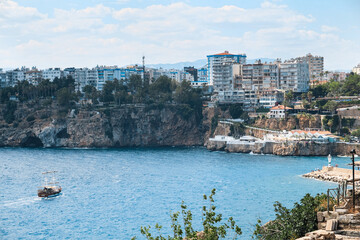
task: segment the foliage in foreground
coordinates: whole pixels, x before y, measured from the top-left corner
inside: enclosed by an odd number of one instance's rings
[[[216,207],[213,205],[214,201],[215,190],[214,188],[209,196],[204,195],[204,200],[209,200],[209,206],[203,206],[202,220],[203,230],[199,231],[194,230],[192,224],[192,214],[190,210],[189,211],[187,207],[182,201],[181,208],[181,212],[176,212],[171,214],[171,220],[172,224],[171,227],[173,232],[171,237],[169,234],[167,237],[162,236],[161,233],[162,226],[158,224],[155,225],[155,229],[157,230],[159,235],[155,236],[150,232],[151,227],[141,227],[141,234],[149,240],[181,240],[185,239],[190,240],[195,240],[199,239],[206,240],[210,240],[222,238],[226,237],[228,233],[228,229],[235,233],[233,239],[237,239],[237,235],[238,236],[242,234],[241,228],[237,226],[233,218],[231,216],[227,222],[222,222],[222,214],[215,213]],[[182,221],[179,219],[181,214]],[[131,239],[136,239],[135,237]]]
[[[281,204],[282,203],[276,202],[274,205],[276,216],[275,220],[262,224],[260,218],[255,226],[254,236],[256,239],[271,240],[282,240],[295,239],[304,236],[308,232],[313,231],[317,229],[317,219],[316,215],[317,211],[325,211],[326,205],[327,196],[325,194],[317,195],[313,198],[310,194],[306,194],[300,201],[300,203],[295,203],[293,209],[288,209]]]

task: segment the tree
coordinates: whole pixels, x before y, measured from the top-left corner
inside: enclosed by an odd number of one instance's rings
[[[96,88],[95,87],[90,85],[87,85],[83,87],[83,91],[85,94],[85,98],[87,99],[91,98],[91,94],[95,91],[96,91]]]
[[[195,114],[196,118],[199,122],[202,117],[202,106],[201,89],[197,88],[196,89],[191,87],[191,83],[188,81],[183,80],[178,86],[177,86],[175,91],[174,98],[176,103],[185,104],[189,105],[189,107],[193,109]]]
[[[332,100],[330,101],[329,101],[322,107],[325,109],[331,111],[334,115],[334,113],[336,110],[338,103]]]
[[[326,210],[322,207],[327,198],[325,194],[318,195],[313,198],[310,194],[306,194],[300,201],[300,203],[295,203],[293,209],[288,209],[278,202],[274,203],[274,208],[276,215],[276,219],[265,224],[259,219],[254,232],[254,236],[256,239],[273,240],[283,240],[294,239],[299,238],[303,236],[308,232],[313,231],[317,229],[317,217],[316,215],[317,211],[322,211]]]
[[[328,94],[328,95],[332,96],[336,96],[341,95],[341,83],[340,83],[336,81],[332,80],[326,84],[325,87],[327,88]]]
[[[192,214],[186,205],[182,201],[181,208],[181,214],[183,226],[179,221],[180,212],[176,212],[171,214],[171,220],[172,224],[171,227],[173,231],[172,236],[163,237],[161,233],[162,226],[158,224],[155,225],[155,229],[159,232],[159,236],[153,236],[150,231],[151,227],[141,227],[141,234],[149,240],[179,240],[186,239],[190,240],[203,239],[211,240],[215,239],[224,238],[227,236],[229,230],[232,230],[234,233],[234,240],[238,236],[242,234],[241,228],[237,226],[235,221],[231,216],[227,222],[222,222],[223,219],[222,214],[218,214],[215,212],[216,208],[213,204],[214,202],[214,196],[216,192],[214,188],[209,196],[204,195],[204,200],[208,201],[210,205],[202,207],[203,213],[203,221],[202,223],[203,227],[203,231],[195,231],[192,225]]]
[[[332,132],[332,127],[334,124],[334,123],[333,119],[332,119],[328,121],[327,124],[329,127],[330,128],[330,132]]]
[[[74,101],[74,96],[69,88],[64,88],[66,87],[62,88],[56,92],[56,96],[57,98],[58,104],[66,108],[70,106],[70,103],[73,99]]]
[[[312,94],[315,98],[324,97],[328,94],[328,92],[327,85],[319,85],[315,87],[310,90],[309,92],[312,92]]]
[[[360,75],[355,74],[353,75],[349,75],[345,82],[344,83],[341,89],[342,93],[346,96],[355,96],[360,94]]]
[[[160,76],[154,83],[149,86],[149,93],[153,101],[162,103],[171,102],[172,100],[172,94],[173,92],[176,88],[176,83],[170,78],[166,76]]]
[[[308,103],[309,101],[311,103],[313,96],[312,90],[311,92],[310,90],[307,94]]]
[[[242,115],[243,111],[243,105],[241,104],[231,104],[229,108],[229,112],[232,117],[232,118],[236,119],[240,117]]]
[[[142,88],[142,80],[140,75],[134,74],[132,76],[131,74],[129,81],[128,86],[131,93],[134,94]]]
[[[106,103],[114,101],[114,96],[113,92],[115,91],[115,86],[113,82],[111,81],[106,81],[103,87],[101,94],[101,100]]]
[[[289,90],[291,91],[286,92],[285,97],[285,101],[284,105],[290,107],[291,104],[293,99],[294,99],[294,96],[293,91]]]
[[[305,109],[309,109],[310,108],[310,104],[305,98],[302,102],[302,104]]]
[[[9,101],[6,103],[6,107],[3,113],[4,119],[8,124],[12,123],[15,119],[15,115],[14,114],[17,108],[17,103],[13,101]]]

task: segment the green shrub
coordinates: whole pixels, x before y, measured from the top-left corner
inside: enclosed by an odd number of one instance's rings
[[[288,209],[278,202],[275,202],[274,207],[276,215],[276,219],[265,224],[259,219],[254,232],[254,236],[256,239],[273,240],[283,240],[294,239],[299,238],[303,236],[307,233],[313,231],[317,229],[317,211],[324,211],[324,202],[327,197],[325,194],[317,195],[316,197],[312,197],[310,194],[306,194],[300,201],[300,203],[295,203],[293,209]]]
[[[182,201],[181,208],[181,213],[179,212],[171,213],[171,227],[173,232],[171,237],[170,235],[166,237],[162,236],[161,233],[162,226],[158,224],[155,225],[155,228],[159,235],[155,236],[150,232],[151,228],[150,226],[146,227],[141,227],[141,234],[149,240],[164,240],[201,239],[213,240],[221,238],[224,238],[228,235],[229,231],[234,232],[234,240],[238,236],[242,234],[241,228],[237,226],[235,220],[230,216],[227,222],[223,222],[222,214],[218,214],[215,212],[216,208],[213,204],[214,200],[213,198],[215,194],[216,190],[214,188],[209,196],[205,195],[203,197],[205,201],[209,201],[209,205],[202,208],[202,219],[203,231],[198,231],[194,230],[192,223],[192,213]],[[179,220],[180,214],[182,218],[182,221]],[[202,237],[198,237],[198,233],[202,235]],[[134,236],[132,239],[136,239]]]
[[[360,129],[358,129],[354,131],[351,133],[351,136],[358,137],[360,137]]]
[[[232,118],[236,119],[240,117],[242,115],[243,111],[243,105],[241,104],[231,104],[229,108],[229,112],[232,117]]]

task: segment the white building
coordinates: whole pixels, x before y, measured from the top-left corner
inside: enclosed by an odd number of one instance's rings
[[[213,86],[215,92],[222,91],[226,91],[233,90],[233,70],[232,65],[235,63],[246,64],[246,55],[242,54],[234,55],[236,54],[231,54],[227,51],[223,52],[225,53],[221,53],[207,56],[208,62],[208,84]]]
[[[285,63],[280,63],[280,89],[288,91],[288,90],[292,90],[294,92],[300,93],[309,91],[309,85],[310,81],[309,76],[309,66],[307,62],[299,60],[292,59],[290,60],[283,62]]]
[[[291,110],[293,109],[289,107],[285,107],[284,105],[277,105],[279,106],[272,107],[268,113],[268,117],[271,118],[277,118],[282,119],[280,118],[285,118],[286,112],[284,111]]]
[[[46,69],[42,71],[42,77],[43,79],[47,79],[51,81],[49,82],[54,82],[52,81],[56,78],[61,78],[63,76],[63,72],[59,69],[61,68],[48,68],[50,69]]]
[[[34,85],[38,85],[39,81],[40,82],[42,78],[42,72],[37,69],[37,68],[34,67],[30,70],[25,72],[25,80],[29,82],[29,83]]]
[[[357,74],[360,75],[360,63],[352,69],[352,72]]]
[[[217,101],[221,103],[243,103],[245,100],[245,92],[242,90],[230,90],[228,91],[220,91],[214,95],[212,97],[212,101]]]
[[[296,60],[303,61],[307,62],[309,66],[309,77],[311,81],[316,80],[321,80],[324,68],[324,57],[318,56],[314,56],[310,53],[305,56],[296,58]]]
[[[266,90],[259,94],[259,106],[261,106],[267,108],[271,108],[275,106],[277,104],[284,101],[284,93],[277,90]]]

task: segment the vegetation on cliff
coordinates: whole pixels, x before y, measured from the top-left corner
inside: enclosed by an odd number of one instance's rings
[[[312,231],[317,230],[317,217],[316,213],[319,211],[325,211],[326,205],[327,196],[325,194],[317,195],[313,198],[310,194],[306,194],[300,201],[300,203],[295,203],[293,208],[289,209],[283,206],[281,203],[277,202],[274,205],[274,210],[276,214],[275,220],[263,224],[260,218],[255,226],[254,236],[256,239],[269,240],[283,240],[294,239],[299,238],[303,236],[308,232]]]
[[[360,94],[360,75],[359,75],[352,73],[347,77],[346,81],[340,82],[333,80],[331,80],[325,84],[319,85],[311,89],[312,95],[316,98],[320,97],[333,96],[356,96]]]
[[[67,112],[70,108],[75,109],[81,107],[85,107],[90,110],[101,109],[108,112],[108,109],[120,106],[126,104],[145,104],[151,107],[146,109],[157,108],[161,108],[166,105],[177,105],[176,111],[186,118],[194,114],[199,124],[202,117],[202,104],[204,93],[202,89],[196,89],[191,87],[190,82],[184,81],[178,83],[165,76],[160,77],[150,85],[147,81],[143,81],[139,75],[132,75],[129,79],[121,80],[107,81],[104,85],[102,91],[97,91],[94,86],[88,85],[83,88],[83,93],[76,91],[74,79],[71,76],[59,78],[55,78],[53,82],[46,80],[41,80],[38,86],[33,85],[26,81],[19,82],[15,87],[0,88],[0,103],[6,104],[6,108],[3,113],[7,123],[12,123],[14,120],[14,113],[17,107],[16,101],[11,101],[15,99],[21,103],[33,102],[34,103],[44,102],[45,98],[49,103],[43,105],[50,105],[55,98],[59,112]],[[100,101],[106,106],[98,105]],[[86,104],[75,104],[80,101]]]

